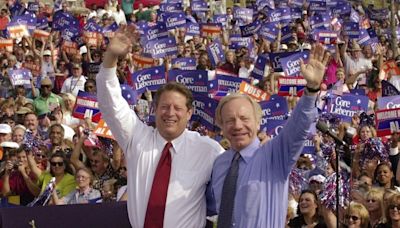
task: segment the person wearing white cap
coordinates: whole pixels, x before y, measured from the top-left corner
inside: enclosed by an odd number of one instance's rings
[[[85,75],[84,77],[82,74],[82,69],[80,64],[79,64],[76,63],[72,64],[72,76],[68,78],[65,80],[61,89],[61,92],[64,93],[70,93],[74,95],[75,96],[77,96],[79,91],[80,90],[84,91],[84,85],[86,81]]]
[[[0,124],[0,143],[8,141],[11,141],[11,135],[12,131],[11,127],[7,124]]]
[[[54,66],[56,65],[52,57],[52,51],[50,50],[44,50],[40,58],[41,58],[41,64],[42,62],[41,69],[42,77],[54,77],[55,75],[55,70]],[[51,38],[49,42],[52,43]]]

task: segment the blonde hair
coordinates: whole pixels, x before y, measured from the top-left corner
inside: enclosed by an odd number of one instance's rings
[[[389,200],[389,204],[387,205],[386,206],[385,210],[386,218],[386,222],[390,224],[391,224],[391,219],[389,211],[390,209],[389,210],[389,205],[391,205],[393,203],[400,204],[400,193],[397,193],[392,196],[391,196]]]
[[[221,128],[223,123],[222,116],[222,110],[223,106],[233,100],[238,99],[244,99],[248,101],[252,105],[255,118],[258,125],[261,123],[262,114],[262,110],[261,107],[255,100],[248,96],[244,94],[236,93],[234,93],[229,95],[222,98],[219,103],[216,109],[215,120],[216,124]]]
[[[365,206],[359,203],[355,202],[352,201],[349,206],[347,210],[347,215],[351,215],[350,214],[352,211],[358,213],[359,217],[360,215],[361,223],[361,228],[368,228],[369,224],[369,213]]]
[[[377,187],[373,187],[366,193],[365,198],[368,202],[368,199],[374,199],[378,201],[380,205],[381,208],[382,218],[385,218],[385,211],[383,199],[384,191],[382,188]]]

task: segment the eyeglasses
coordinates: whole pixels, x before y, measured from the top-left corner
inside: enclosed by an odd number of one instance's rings
[[[36,157],[41,158],[45,158],[47,156],[43,154],[35,154]]]
[[[76,176],[76,179],[80,180],[79,179],[85,180],[89,178],[90,177],[82,176]]]
[[[375,203],[377,201],[374,199],[367,199],[366,202],[370,202]]]
[[[41,88],[51,88],[51,85],[41,85]]]
[[[351,220],[350,219],[354,221],[358,221],[359,219],[359,217],[355,216],[346,215],[345,217],[347,220]]]
[[[390,206],[389,204],[389,209],[394,210],[395,208],[400,211],[400,205],[396,204],[391,204]]]
[[[127,171],[127,168],[125,167],[120,167],[120,171]]]
[[[64,164],[64,162],[50,162],[51,166],[63,166]]]
[[[90,163],[96,164],[100,162],[101,161],[95,160],[90,160]]]

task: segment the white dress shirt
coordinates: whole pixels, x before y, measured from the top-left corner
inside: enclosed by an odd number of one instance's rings
[[[84,91],[84,85],[86,81],[86,78],[82,75],[77,78],[73,76],[68,77],[64,82],[61,89],[61,93],[70,93],[74,95],[75,96],[77,96],[79,91],[80,90]]]
[[[140,121],[134,112],[130,109],[128,104],[122,96],[120,86],[116,74],[116,68],[105,68],[101,67],[97,77],[97,90],[98,104],[103,117],[125,154],[128,174],[128,215],[133,228],[143,227],[149,198],[156,169],[163,149],[167,141],[159,134],[158,130],[148,126]],[[213,164],[218,154],[225,150],[215,141],[196,132],[185,130],[180,136],[171,142],[173,146],[170,150],[172,157],[172,165],[165,210],[164,223],[165,228],[205,227],[206,215],[206,200],[205,195],[206,185],[210,178]]]

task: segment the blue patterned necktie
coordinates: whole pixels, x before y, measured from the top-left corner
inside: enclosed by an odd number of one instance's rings
[[[236,186],[238,177],[239,165],[240,157],[241,157],[239,152],[235,152],[235,154],[230,167],[228,173],[225,178],[222,190],[222,196],[219,213],[217,227],[220,228],[230,228],[232,223],[232,217],[234,209],[235,196],[236,192]]]

